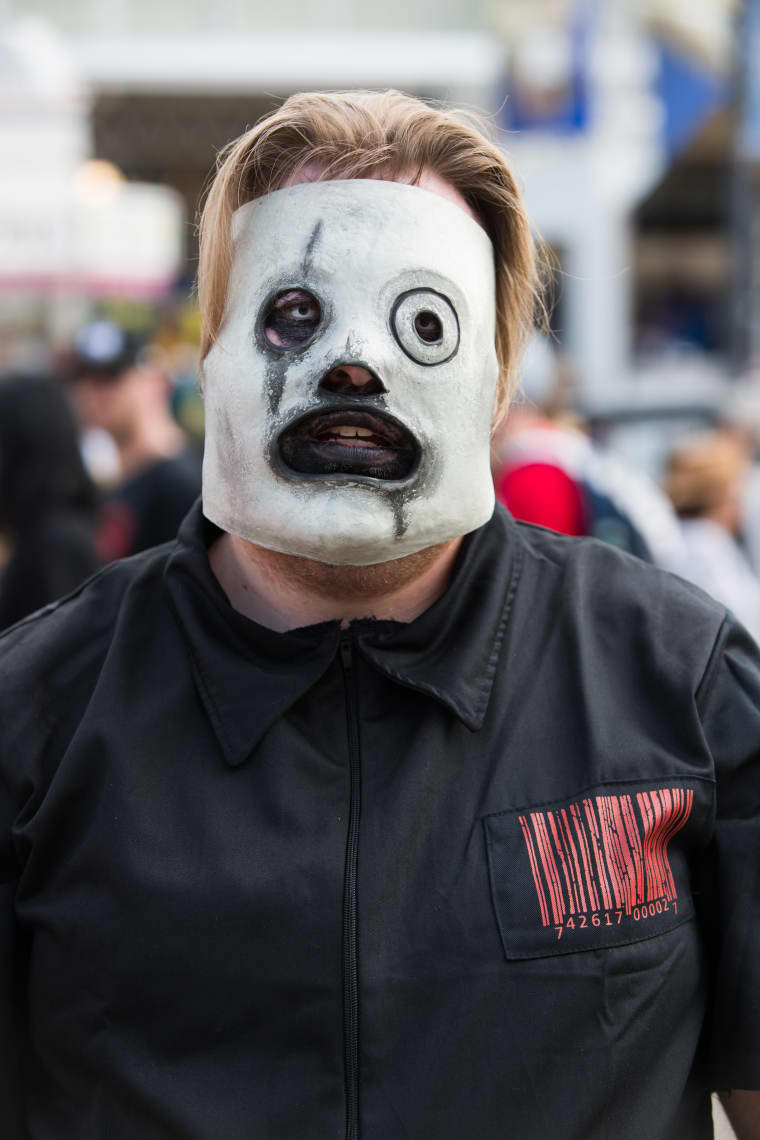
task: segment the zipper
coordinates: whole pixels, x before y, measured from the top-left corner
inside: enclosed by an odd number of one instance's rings
[[[344,880],[343,911],[343,997],[344,1019],[344,1056],[346,1107],[346,1140],[359,1140],[359,1015],[358,970],[357,893],[359,832],[361,800],[361,781],[357,679],[353,659],[353,643],[349,635],[340,638],[340,652],[346,699],[350,794]]]

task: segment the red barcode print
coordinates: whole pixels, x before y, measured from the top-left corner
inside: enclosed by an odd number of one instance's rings
[[[542,925],[562,924],[567,916],[590,911],[618,909],[629,915],[634,907],[659,900],[675,901],[677,893],[668,857],[668,846],[672,838],[687,822],[694,802],[692,789],[668,788],[628,795],[592,796],[555,811],[533,812],[518,817],[525,842],[537,896]]]

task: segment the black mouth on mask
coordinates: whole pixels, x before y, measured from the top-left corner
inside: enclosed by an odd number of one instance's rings
[[[419,463],[420,448],[413,436],[399,421],[383,412],[348,406],[344,408],[308,413],[286,428],[278,438],[277,445],[280,460],[286,469],[304,476],[341,476],[389,481],[405,481],[414,473]]]

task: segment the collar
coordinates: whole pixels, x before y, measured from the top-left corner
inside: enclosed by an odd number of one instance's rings
[[[203,516],[199,499],[184,521],[164,573],[171,607],[185,638],[196,687],[228,764],[235,766],[245,762],[268,729],[325,674],[338,652],[341,634],[339,621],[325,622],[282,633],[273,632],[233,610],[211,569],[206,551],[220,531]],[[348,631],[361,655],[389,678],[441,702],[473,732],[481,728],[485,718],[500,650],[522,566],[523,547],[512,518],[499,506],[491,520],[464,540],[449,589],[436,603],[411,623],[367,620],[351,623]]]

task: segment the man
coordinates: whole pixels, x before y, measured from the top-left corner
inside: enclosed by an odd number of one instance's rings
[[[203,504],[188,515],[177,543],[107,569],[75,596],[11,631],[1,643],[7,955],[4,1078],[18,1136],[230,1140],[597,1138],[681,1140],[711,1136],[709,1089],[740,1089],[726,1099],[748,1115],[741,1140],[757,1137],[758,1039],[758,748],[760,665],[754,645],[722,608],[691,588],[610,548],[515,524],[494,502],[489,473],[490,421],[505,399],[532,308],[533,260],[526,215],[501,153],[472,128],[399,93],[296,96],[227,150],[205,209],[200,276],[207,427]]]
[[[107,500],[100,541],[104,557],[109,560],[130,555],[176,537],[178,527],[200,490],[200,457],[189,445],[169,410],[167,378],[163,372],[146,358],[139,339],[108,320],[97,320],[83,327],[76,337],[70,369],[71,394],[82,428],[106,431],[116,443],[120,471],[119,482]]]

